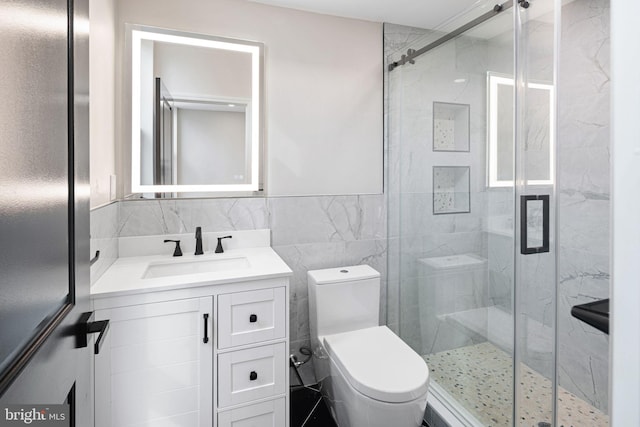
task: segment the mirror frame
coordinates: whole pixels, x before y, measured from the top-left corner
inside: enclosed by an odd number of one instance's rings
[[[209,193],[225,193],[219,196],[228,196],[233,193],[263,192],[263,154],[262,107],[264,48],[262,43],[181,31],[127,23],[126,33],[130,42],[130,52],[131,114],[131,193]],[[251,181],[247,184],[172,185],[156,185],[142,184],[140,175],[141,163],[141,145],[140,90],[139,78],[134,77],[140,75],[141,63],[140,57],[142,40],[156,41],[250,53],[252,66],[251,127]]]

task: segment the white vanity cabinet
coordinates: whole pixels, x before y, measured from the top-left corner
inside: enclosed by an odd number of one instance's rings
[[[174,425],[172,426],[211,426],[213,414],[211,403],[213,399],[213,349],[211,337],[205,335],[205,321],[207,335],[210,335],[213,312],[213,296],[152,303],[97,310],[95,314],[97,320],[110,319],[110,327],[99,353],[95,357],[95,427]]]
[[[95,357],[95,427],[162,426],[185,427],[285,427],[289,427],[288,312],[289,285],[287,276],[260,280],[193,287],[128,295],[104,295],[94,300],[96,320],[110,319],[110,329],[100,350]]]
[[[217,346],[216,350],[217,394],[217,427],[239,427],[250,426],[271,427],[288,426],[288,356],[289,352],[288,335],[288,313],[285,317],[288,305],[288,287],[281,286],[272,288],[222,294],[217,297]]]

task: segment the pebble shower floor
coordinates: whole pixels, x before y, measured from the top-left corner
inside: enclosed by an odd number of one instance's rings
[[[429,366],[431,373],[431,381],[435,381],[463,406],[472,411],[474,416],[487,427],[512,427],[512,361],[509,355],[489,342],[474,345],[423,356]],[[521,418],[516,425],[526,427],[539,427],[540,423],[549,422],[549,403],[552,398],[551,381],[527,366],[523,364],[521,387],[527,392],[523,397]],[[609,427],[608,416],[573,394],[559,386],[558,391],[558,427]]]

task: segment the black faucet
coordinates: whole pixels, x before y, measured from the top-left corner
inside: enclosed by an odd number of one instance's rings
[[[195,234],[196,242],[196,246],[195,255],[201,255],[203,254],[202,241],[202,231],[200,226],[199,226],[197,227],[196,228]]]
[[[228,235],[230,236],[218,237],[217,240],[218,240],[217,245],[215,252],[216,253],[224,253],[224,250],[222,246],[222,241],[223,239],[232,238],[232,236]]]
[[[176,243],[176,244],[173,255],[174,257],[183,256],[180,245],[180,240],[172,240],[168,239],[163,241],[165,242],[163,243],[172,242]]]

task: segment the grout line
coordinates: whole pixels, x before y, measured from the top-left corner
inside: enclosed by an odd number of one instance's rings
[[[311,417],[318,406],[322,399],[322,396],[320,396],[318,400],[312,409],[307,417],[302,424],[301,427],[304,427],[307,422]]]
[[[317,389],[311,386],[303,385],[304,388],[311,390],[318,393],[321,393],[320,389]]]
[[[301,389],[305,389],[310,390],[316,393],[321,393],[321,392],[320,388],[317,388],[313,385],[290,385],[290,390],[293,391]]]

